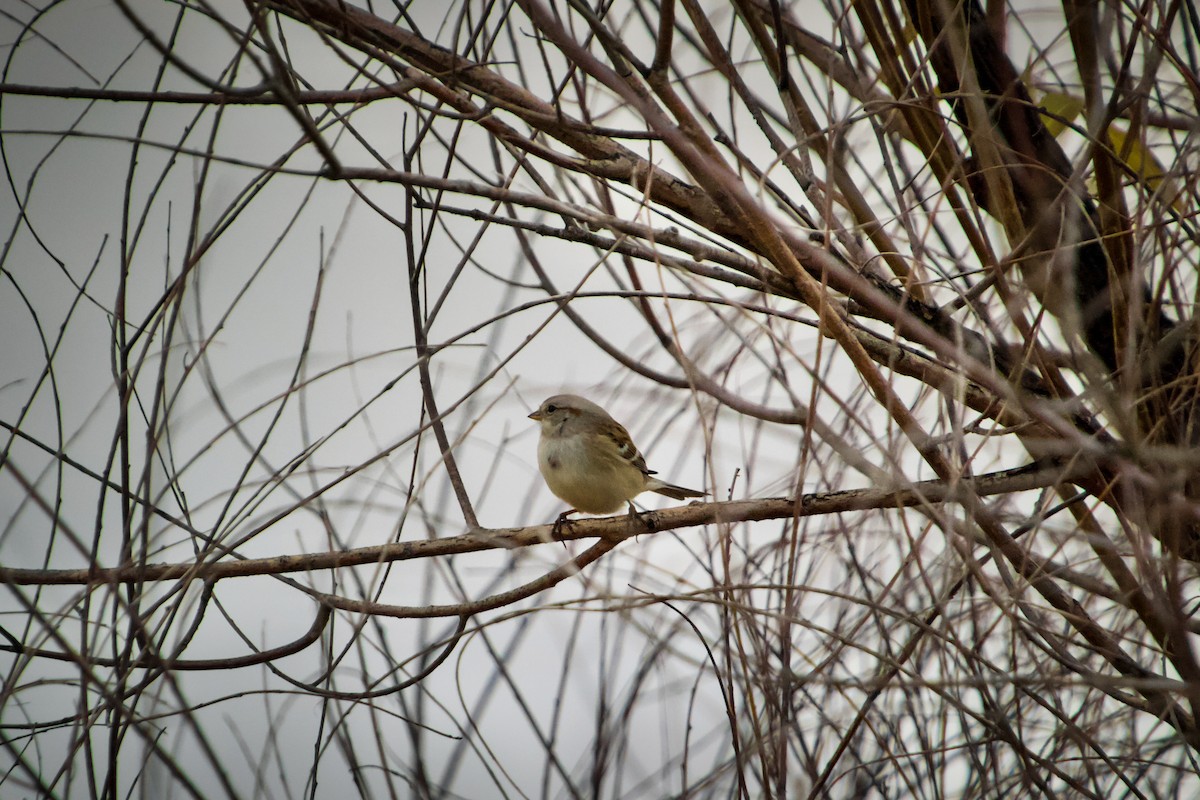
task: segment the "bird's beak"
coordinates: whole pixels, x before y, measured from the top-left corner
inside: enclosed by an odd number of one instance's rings
[[[538,411],[534,411],[528,415],[528,418],[536,421],[540,421],[544,416]]]

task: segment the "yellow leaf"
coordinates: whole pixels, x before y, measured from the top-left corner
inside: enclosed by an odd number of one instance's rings
[[[1065,123],[1059,120],[1071,121],[1078,117],[1085,107],[1084,98],[1061,92],[1048,92],[1042,99],[1041,105],[1050,114],[1043,114],[1043,122],[1052,136],[1056,137],[1066,128]]]
[[[1110,126],[1108,133],[1110,145],[1116,154],[1148,189],[1150,193],[1158,193],[1162,202],[1182,211],[1178,203],[1180,192],[1177,182],[1169,175],[1142,140],[1128,137],[1127,132],[1114,126]]]

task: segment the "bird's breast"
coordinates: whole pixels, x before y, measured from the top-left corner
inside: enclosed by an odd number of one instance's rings
[[[603,442],[591,442],[584,436],[543,437],[539,444],[539,468],[548,486],[555,495],[580,511],[595,514],[611,513],[621,509],[624,504],[643,490],[645,478],[639,470],[614,452],[607,453],[601,449]]]

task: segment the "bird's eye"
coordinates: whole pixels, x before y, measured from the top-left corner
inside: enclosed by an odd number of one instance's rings
[[[546,412],[549,413],[554,413],[557,409],[556,405],[550,404],[546,406]]]

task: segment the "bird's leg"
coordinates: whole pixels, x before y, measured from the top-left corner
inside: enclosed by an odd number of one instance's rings
[[[653,512],[649,511],[639,513],[631,500],[627,502],[629,510],[629,517],[638,520],[646,527],[647,531],[653,532],[657,529],[654,521]]]
[[[560,514],[554,523],[552,528],[551,535],[552,539],[562,539],[563,525],[570,526],[573,521],[568,519],[568,515],[577,511],[577,509],[569,508]]]

